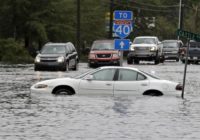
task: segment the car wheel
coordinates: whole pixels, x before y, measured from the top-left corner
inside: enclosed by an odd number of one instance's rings
[[[139,60],[135,59],[137,60],[134,60],[134,64],[139,64]]]
[[[176,62],[179,62],[179,58],[178,59],[177,57]]]
[[[60,88],[56,90],[54,94],[57,95],[73,95],[74,93],[70,90],[66,88]]]
[[[157,57],[154,61],[155,66],[156,65],[159,64],[159,59]]]
[[[69,66],[68,61],[65,66],[66,67],[63,67],[62,71],[69,71]]]
[[[127,59],[127,64],[133,64],[133,59],[129,59],[131,58]]]
[[[94,65],[90,63],[88,63],[88,67],[90,68],[94,68]]]
[[[162,92],[155,90],[151,90],[144,92],[143,95],[154,96],[162,96],[164,94]]]
[[[183,64],[184,62],[185,64],[185,60],[181,60]]]
[[[74,67],[71,69],[75,71],[78,69],[78,64],[76,60]]]
[[[34,71],[38,71],[39,70],[37,66],[34,66]]]

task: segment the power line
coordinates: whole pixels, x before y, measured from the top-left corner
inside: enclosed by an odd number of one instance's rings
[[[146,11],[159,12],[170,13],[175,11],[171,9],[171,10],[157,9],[146,8],[135,6],[128,5],[124,5],[120,3],[114,2],[114,5],[121,6],[125,6],[129,8],[136,9],[138,9]],[[109,2],[105,2],[109,4],[111,3]]]
[[[131,3],[135,3],[140,5],[152,7],[162,8],[166,8],[179,7],[179,5],[154,5],[150,4],[140,3],[135,1],[131,1]]]

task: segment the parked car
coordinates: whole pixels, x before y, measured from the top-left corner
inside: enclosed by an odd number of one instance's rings
[[[61,78],[43,81],[39,82],[35,84],[31,87],[31,94],[39,94],[38,97],[41,94],[67,95],[82,94],[87,94],[96,95],[94,94],[115,96],[120,95],[124,96],[127,95],[150,95],[154,96],[169,95],[176,95],[176,94],[180,95],[180,91],[182,90],[182,86],[178,83],[166,80],[159,79],[155,76],[132,67],[108,66],[104,67],[100,67],[80,75],[73,78]]]
[[[200,42],[198,42],[191,40],[189,43],[189,47],[188,51],[189,49],[188,56],[188,63],[193,63],[198,64],[200,61]],[[183,63],[185,63],[186,58],[187,48],[188,44],[185,44],[187,45],[183,47],[180,52],[180,58]]]
[[[69,43],[48,43],[44,45],[38,55],[36,56],[34,66],[35,71],[42,70],[46,70],[53,69],[65,71],[70,69],[71,68],[73,70],[77,70],[77,67],[79,60],[77,52],[74,46],[71,42],[67,42]]]
[[[89,53],[88,60],[88,66],[91,67],[101,66],[108,65],[120,65],[120,60],[119,51],[114,49],[114,40],[97,40],[93,42],[91,49]]]
[[[130,52],[128,54],[127,58],[127,62],[128,64],[132,64],[133,62],[138,65],[141,60],[148,61],[154,61],[155,64],[159,64],[160,62],[164,62],[163,47],[162,43],[161,43],[157,37],[153,36],[139,36],[141,37],[136,37],[133,41],[133,42],[130,48]]]
[[[163,42],[162,40],[163,46],[163,51],[165,60],[174,60],[179,61],[179,52],[180,48],[184,45],[183,44],[181,40],[164,40]]]

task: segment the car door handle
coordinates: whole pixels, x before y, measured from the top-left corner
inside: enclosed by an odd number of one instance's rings
[[[142,86],[146,86],[148,85],[144,83],[142,84],[140,85]]]
[[[113,84],[107,83],[106,84],[107,86],[111,86]]]

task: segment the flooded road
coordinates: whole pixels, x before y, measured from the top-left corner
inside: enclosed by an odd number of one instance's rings
[[[0,111],[0,140],[47,140],[131,140],[135,139],[142,140],[158,140],[162,139],[167,140],[200,140],[200,69],[199,71],[200,65],[188,65],[185,100],[181,99],[181,95],[177,97],[173,96],[152,97],[146,96],[118,97],[91,96],[60,96],[56,97],[51,95],[46,95],[38,97],[30,94],[30,86],[39,81],[53,78],[74,76],[89,70],[86,63],[79,63],[79,71],[59,72],[49,72],[45,71],[41,72],[35,72],[33,69],[33,65],[0,65]],[[142,63],[141,65],[128,65],[145,71],[153,73],[164,79],[175,81],[182,83],[184,66],[181,62],[165,62],[167,63],[156,65]],[[124,63],[124,67],[128,64]]]

